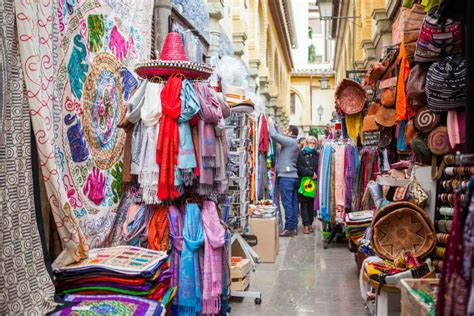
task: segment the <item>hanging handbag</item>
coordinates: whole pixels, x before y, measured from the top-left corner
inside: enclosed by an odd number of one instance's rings
[[[435,11],[432,11],[425,16],[416,46],[415,57],[415,62],[432,62],[440,60],[444,56],[460,54],[462,50],[462,26],[460,22],[440,17]]]
[[[415,64],[411,70],[406,84],[406,93],[409,98],[416,100],[422,103],[426,104],[426,94],[425,90],[428,66],[423,64]]]
[[[368,71],[368,75],[371,80],[378,80],[382,77],[386,70],[386,66],[379,62],[374,62],[376,63],[371,64]]]
[[[412,176],[412,180],[410,184],[408,189],[408,193],[409,199],[419,206],[423,208],[425,204],[429,197],[428,193],[426,193],[426,192],[416,179],[416,178],[413,173]]]
[[[427,72],[426,88],[427,103],[428,107],[434,112],[442,112],[462,108],[465,106],[465,102],[466,68],[466,62],[462,57],[448,56],[442,60],[434,63],[430,66]]]
[[[410,65],[413,65],[414,60],[414,56],[416,48],[416,43],[419,37],[420,31],[425,15],[423,6],[419,4],[414,4],[412,8],[408,14],[404,24],[404,44],[406,53],[406,57]]]
[[[379,86],[380,92],[380,96],[381,104],[386,107],[393,107],[395,104],[396,97],[397,81],[397,77],[391,77],[393,78],[386,79],[381,81]]]
[[[315,196],[317,182],[316,180],[311,178],[312,177],[303,177],[300,183],[300,186],[297,192],[306,197],[314,198]]]

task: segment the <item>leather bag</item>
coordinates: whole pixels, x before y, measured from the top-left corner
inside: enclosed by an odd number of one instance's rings
[[[391,107],[395,106],[396,95],[397,85],[397,77],[391,77],[393,78],[386,79],[381,81],[379,86],[380,92],[380,96],[381,104],[386,107]]]

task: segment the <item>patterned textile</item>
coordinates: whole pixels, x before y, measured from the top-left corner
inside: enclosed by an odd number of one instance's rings
[[[76,305],[68,307],[54,315],[59,316],[74,315],[78,316],[101,315],[123,315],[150,316],[161,315],[163,308],[158,302],[142,298],[124,295],[74,295],[72,294],[65,297],[66,301],[77,303]]]
[[[27,94],[45,184],[53,215],[63,244],[64,250],[54,263],[54,269],[86,257],[89,248],[109,246],[109,235],[115,222],[117,208],[121,198],[122,176],[122,156],[126,133],[117,127],[126,110],[124,105],[137,83],[131,72],[135,61],[147,57],[150,52],[153,1],[128,1],[94,0],[72,1],[57,0],[51,1],[28,1],[16,0],[16,6],[21,58],[25,75]]]
[[[0,0],[0,68],[0,219],[0,315],[43,315],[55,308],[54,295],[54,287],[45,266],[44,257],[36,220],[33,189],[31,151],[31,129],[29,117],[29,110],[24,89],[18,46],[18,41],[13,0]]]
[[[459,315],[466,315],[469,299],[469,295],[471,280],[471,275],[464,275],[464,252],[463,229],[463,216],[459,196],[459,192],[456,192],[454,210],[453,223],[448,240],[448,244],[446,252],[442,257],[444,257],[443,266],[441,271],[436,303],[436,315],[442,316]]]

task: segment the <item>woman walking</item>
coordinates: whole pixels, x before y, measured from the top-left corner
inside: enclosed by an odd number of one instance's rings
[[[317,143],[317,139],[313,136],[309,136],[306,141],[306,146],[299,153],[297,161],[297,171],[301,181],[300,188],[298,192],[298,196],[301,204],[301,213],[303,225],[303,233],[308,234],[314,232],[314,230],[312,226],[314,217],[314,198],[316,190],[316,183],[318,171],[318,154],[316,149]]]

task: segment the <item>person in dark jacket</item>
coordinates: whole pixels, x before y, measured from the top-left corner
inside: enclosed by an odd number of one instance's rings
[[[317,143],[317,139],[313,136],[307,137],[306,146],[299,153],[297,161],[297,171],[301,181],[303,177],[309,177],[315,180],[317,179],[319,157],[316,149]],[[301,213],[303,225],[303,233],[308,234],[315,231],[312,226],[314,217],[314,197],[310,197],[304,196],[300,193],[298,194],[301,206]]]

